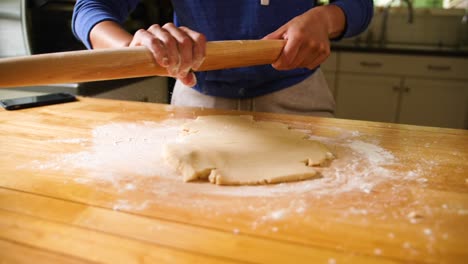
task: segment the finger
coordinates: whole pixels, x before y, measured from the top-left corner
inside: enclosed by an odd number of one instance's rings
[[[193,62],[192,69],[198,69],[204,61],[206,52],[206,37],[202,34],[198,32],[192,30],[186,27],[180,27],[179,29],[183,31],[192,39],[193,43]]]
[[[178,79],[185,85],[189,87],[192,87],[196,85],[197,81],[196,76],[193,72],[190,72],[184,77]]]
[[[330,54],[330,49],[329,45],[325,44],[321,44],[314,56],[306,56],[305,59],[296,67],[303,67],[311,69],[314,69],[324,62],[329,56]]]
[[[175,38],[177,42],[176,42],[180,59],[179,64],[179,68],[178,77],[185,77],[188,73],[193,63],[193,55],[192,57],[193,49],[193,44],[192,40],[185,32],[181,30],[171,23],[167,23],[162,28],[166,30]]]
[[[172,35],[164,29],[157,25],[152,25],[147,31],[154,35],[158,39],[159,39],[162,44],[163,45],[168,57],[168,71],[171,76],[177,76],[179,69],[180,61],[178,49],[176,41]]]
[[[144,29],[139,29],[135,34],[129,46],[131,47],[138,46],[144,46],[149,49],[152,53],[157,63],[164,67],[168,67],[169,63],[168,55],[164,47],[160,41],[152,34]]]
[[[301,47],[301,43],[302,43],[301,39],[296,37],[290,37],[292,38],[288,39],[279,57],[272,65],[275,69],[280,70],[286,70],[291,69],[291,65],[294,63],[294,59],[295,59]]]
[[[306,42],[302,43],[301,47],[295,59],[294,59],[292,64],[290,65],[291,69],[299,68],[300,67],[305,67],[304,65],[309,61],[313,60],[317,57],[321,55],[320,50],[320,46],[317,42],[313,41],[309,41],[311,42]]]

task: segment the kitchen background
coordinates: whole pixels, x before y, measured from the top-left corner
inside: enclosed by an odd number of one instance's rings
[[[368,30],[359,36],[332,44],[332,54],[322,68],[337,102],[336,117],[354,119],[468,129],[468,0],[375,0],[375,15]],[[83,49],[83,45],[74,38],[70,29],[72,11],[75,0],[0,0],[0,57],[6,57]],[[10,98],[62,91],[84,96],[115,99],[165,103],[169,100],[173,80],[165,77],[153,77],[121,80],[5,89],[0,89],[0,98]],[[163,24],[172,20],[172,10],[169,0],[143,0],[124,26],[131,32],[155,23]]]

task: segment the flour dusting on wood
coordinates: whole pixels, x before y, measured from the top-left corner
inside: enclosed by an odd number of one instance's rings
[[[133,190],[137,187],[128,188],[128,177],[159,177],[179,183],[181,179],[177,173],[168,168],[162,157],[162,146],[172,142],[176,142],[184,120],[172,120],[159,123],[153,122],[127,123],[112,123],[94,128],[92,132],[92,138],[74,138],[49,140],[49,144],[71,144],[90,145],[80,152],[61,155],[52,160],[46,161],[35,161],[31,164],[38,169],[66,170],[75,169],[85,170],[86,174],[73,180],[78,183],[91,184],[95,181],[107,181],[125,190]],[[338,193],[354,191],[360,191],[366,194],[370,194],[375,186],[391,178],[407,178],[418,177],[418,168],[403,175],[395,175],[386,167],[395,165],[398,161],[390,151],[384,149],[374,142],[366,142],[357,138],[361,135],[358,131],[343,131],[340,137],[333,138],[310,136],[310,139],[323,142],[333,149],[338,158],[327,167],[319,168],[322,177],[318,179],[292,183],[285,183],[263,186],[231,186],[219,187],[196,183],[192,185],[194,192],[199,192],[231,196],[259,196],[264,197],[295,193],[308,193],[316,195],[334,195]],[[159,190],[163,193],[175,192],[177,188],[171,188],[172,183],[167,181],[159,184]]]
[[[184,119],[159,122],[115,123],[99,126],[93,129],[91,138],[71,138],[48,140],[49,144],[78,144],[85,146],[81,152],[64,154],[47,161],[34,161],[30,164],[21,167],[33,167],[40,170],[69,170],[78,169],[86,172],[83,176],[74,179],[75,183],[86,184],[102,181],[107,181],[118,187],[123,191],[130,191],[138,189],[135,185],[129,185],[133,177],[152,177],[166,179],[155,184],[154,188],[158,188],[158,194],[169,194],[177,191],[177,185],[181,185],[181,178],[177,173],[168,168],[162,157],[162,146],[172,142],[176,142]],[[262,186],[227,186],[221,187],[208,184],[192,183],[183,183],[191,186],[190,191],[197,193],[207,193],[217,195],[245,197],[269,197],[281,195],[308,193],[317,196],[328,196],[353,191],[357,191],[370,195],[374,187],[388,180],[403,179],[409,180],[419,178],[422,171],[421,166],[416,166],[414,170],[408,171],[403,174],[397,174],[389,168],[397,164],[398,160],[391,152],[381,147],[378,142],[367,142],[361,139],[359,131],[340,131],[340,136],[332,138],[315,136],[310,136],[310,140],[316,140],[327,144],[335,153],[338,158],[327,167],[320,168],[321,178],[299,182],[278,184]]]
[[[337,158],[328,166],[319,169],[321,178],[297,182],[258,186],[216,186],[204,183],[183,183],[180,176],[166,165],[161,154],[164,144],[179,141],[178,135],[185,120],[176,119],[160,122],[112,123],[96,127],[92,130],[90,138],[63,138],[48,140],[48,144],[78,144],[83,148],[80,152],[58,155],[53,160],[41,161],[37,160],[22,166],[42,170],[64,170],[75,176],[72,180],[78,184],[93,186],[110,184],[120,194],[139,192],[149,193],[152,197],[139,203],[124,203],[125,199],[117,200],[114,207],[117,210],[143,210],[159,199],[179,202],[173,206],[186,206],[195,207],[200,210],[209,210],[210,206],[216,207],[216,199],[199,199],[192,201],[189,197],[203,194],[220,197],[236,197],[236,199],[255,197],[264,204],[247,207],[250,211],[264,211],[263,217],[254,221],[254,225],[272,220],[279,220],[288,214],[302,215],[311,208],[306,199],[336,199],[337,195],[351,193],[359,193],[362,197],[371,195],[376,187],[387,182],[421,180],[428,181],[423,176],[423,169],[433,165],[423,162],[409,171],[397,173],[391,168],[398,165],[399,160],[389,151],[380,146],[375,139],[365,141],[359,131],[336,130],[336,137],[327,137],[311,135],[310,139],[322,142],[332,149]],[[365,215],[373,211],[369,209],[363,209],[359,204],[342,210],[342,216],[357,215]],[[290,203],[281,205],[270,204],[267,200],[284,196],[292,197]],[[394,191],[397,197],[400,190],[395,186]],[[233,214],[243,209],[232,209]],[[412,223],[418,220],[410,219]],[[72,173],[75,169],[79,173]]]
[[[410,225],[421,224],[422,228],[420,233],[427,241],[426,248],[432,250],[435,237],[447,238],[452,235],[442,231],[435,227],[423,227],[425,220],[437,213],[436,209],[411,198],[418,195],[405,188],[409,182],[416,183],[423,188],[432,178],[432,171],[439,166],[439,161],[416,159],[409,154],[405,156],[397,156],[380,142],[378,137],[369,138],[363,132],[334,128],[326,128],[328,132],[315,135],[315,130],[324,129],[311,124],[307,133],[311,134],[310,139],[319,141],[327,145],[337,157],[327,166],[318,169],[322,177],[305,181],[257,186],[218,186],[203,182],[184,183],[179,175],[167,166],[162,157],[163,145],[179,140],[178,135],[185,120],[177,119],[161,122],[153,122],[111,123],[94,127],[87,138],[59,138],[45,141],[55,147],[76,144],[81,151],[56,155],[52,159],[36,161],[17,167],[21,169],[44,171],[63,171],[72,178],[69,182],[87,188],[118,195],[111,206],[114,210],[125,211],[143,211],[155,208],[175,208],[181,211],[192,209],[206,220],[213,218],[222,218],[227,224],[238,225],[237,217],[242,215],[241,221],[249,226],[242,226],[242,234],[247,228],[272,234],[285,231],[294,223],[287,220],[300,218],[310,222],[319,221],[320,211],[325,208],[337,217],[328,221],[337,221],[341,218],[350,218],[357,219],[355,224],[365,226],[370,216],[382,221],[392,218]],[[393,243],[400,243],[402,249],[414,252],[412,241],[399,241],[399,234],[394,230],[389,230],[382,236]],[[449,210],[459,215],[467,215],[468,208],[454,205],[447,201],[440,210]],[[408,156],[413,161],[403,171],[400,165]],[[384,251],[377,249],[370,249],[369,254],[384,255]],[[241,234],[240,227],[235,226],[233,234]],[[381,186],[388,186],[386,193],[380,193]],[[327,222],[319,228],[327,230]],[[424,144],[420,148],[427,148]]]

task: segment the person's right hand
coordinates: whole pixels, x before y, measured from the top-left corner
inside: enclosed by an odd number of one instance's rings
[[[157,24],[150,26],[147,30],[141,29],[137,31],[129,45],[130,47],[139,46],[145,46],[152,52],[156,62],[168,70],[169,76],[177,78],[186,86],[193,87],[197,81],[195,75],[191,70],[199,68],[203,61],[205,56],[206,39],[204,35],[194,31],[186,27],[176,27],[173,23],[168,23],[161,27]]]

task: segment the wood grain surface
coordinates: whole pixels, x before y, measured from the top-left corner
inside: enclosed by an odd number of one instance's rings
[[[299,116],[174,107],[166,105],[85,98],[79,98],[78,102],[14,111],[0,110],[0,262],[17,263],[236,263],[467,263],[468,256],[468,131]],[[109,167],[93,167],[95,157],[104,159],[113,153],[97,156],[96,135],[102,127],[123,124],[131,129],[137,126],[150,127],[161,122],[212,114],[253,114],[255,119],[284,122],[295,128],[307,130],[316,140],[321,140],[335,152],[338,158],[322,171],[325,178],[296,183],[244,187],[218,186],[203,182],[183,183],[181,179],[142,174],[135,167],[123,168],[122,177],[114,177],[121,172]],[[359,182],[370,174],[375,181]],[[371,153],[368,161],[356,159]],[[89,163],[80,167],[70,166],[78,162]],[[393,161],[376,160],[383,157]]]

